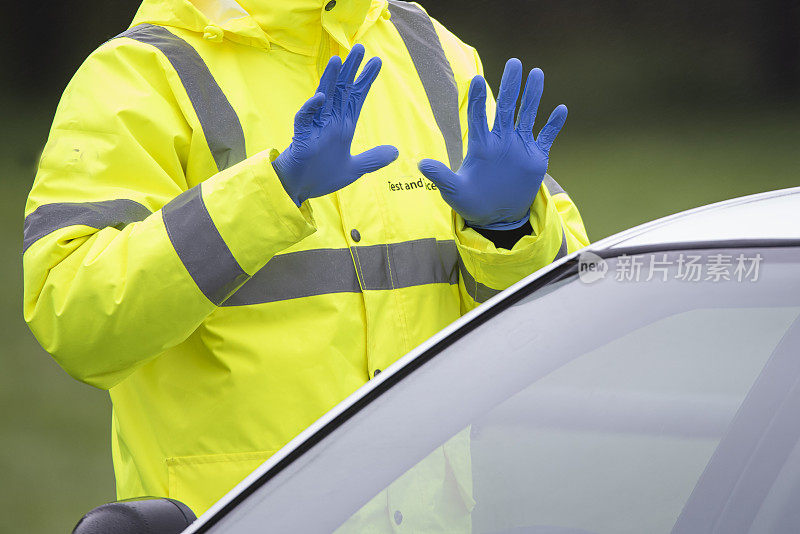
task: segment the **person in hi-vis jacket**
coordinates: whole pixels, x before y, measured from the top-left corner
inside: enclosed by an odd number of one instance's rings
[[[415,4],[392,0],[144,0],[128,30],[101,45],[81,66],[61,98],[24,214],[24,316],[42,346],[76,379],[109,391],[113,403],[112,448],[118,497],[170,496],[188,504],[198,515],[302,430],[405,353],[465,313],[522,278],[589,243],[578,211],[566,192],[546,173],[550,149],[567,116],[563,105],[533,130],[544,78],[538,68],[526,73],[518,59],[507,63],[495,106],[484,79],[479,55]],[[443,451],[440,458],[456,474],[468,519],[471,481]],[[468,444],[458,443],[456,455],[468,454]]]

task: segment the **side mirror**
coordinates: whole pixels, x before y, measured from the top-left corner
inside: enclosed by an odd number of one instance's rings
[[[82,517],[72,532],[76,534],[179,534],[195,520],[196,516],[189,507],[182,503],[173,499],[163,498],[146,498],[119,501],[102,505],[92,510]]]

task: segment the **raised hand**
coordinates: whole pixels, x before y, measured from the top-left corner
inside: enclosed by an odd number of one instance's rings
[[[444,199],[471,227],[498,230],[509,230],[521,227],[530,218],[530,208],[547,171],[550,149],[567,118],[567,107],[562,105],[557,106],[536,139],[533,134],[533,128],[544,84],[544,73],[538,68],[532,70],[528,77],[516,123],[514,119],[522,78],[522,63],[517,59],[510,59],[506,65],[498,95],[496,116],[493,128],[489,132],[486,114],[486,82],[482,76],[476,76],[470,85],[468,107],[468,152],[459,170],[454,173],[444,164],[436,160],[426,159],[419,162],[419,169],[425,176],[437,185]]]
[[[398,150],[390,145],[379,146],[355,156],[351,155],[350,150],[358,118],[367,95],[381,68],[381,60],[376,57],[367,62],[358,80],[353,81],[365,54],[364,47],[359,44],[354,46],[343,65],[339,56],[331,58],[322,76],[316,94],[305,103],[295,117],[293,138],[290,146],[273,161],[273,166],[284,188],[296,205],[300,206],[305,200],[326,195],[347,186],[363,175],[377,170],[393,162],[398,156]]]

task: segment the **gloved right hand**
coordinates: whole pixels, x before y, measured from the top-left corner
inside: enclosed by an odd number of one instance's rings
[[[418,167],[427,178],[436,184],[444,200],[459,214],[470,228],[507,231],[521,228],[529,221],[531,207],[544,179],[549,163],[550,150],[567,117],[567,107],[562,105],[557,106],[536,139],[532,131],[544,85],[544,75],[540,69],[534,69],[529,73],[516,123],[514,119],[522,80],[522,64],[517,58],[507,61],[497,99],[497,110],[493,129],[489,131],[486,114],[487,84],[481,75],[474,77],[470,87],[468,101],[468,151],[461,166],[455,173],[440,161],[429,159],[421,160]]]
[[[396,160],[399,154],[398,149],[390,145],[379,146],[355,156],[351,155],[350,150],[357,121],[369,90],[381,69],[381,60],[375,56],[367,63],[358,79],[354,83],[355,75],[363,59],[365,51],[363,45],[356,44],[343,64],[338,56],[331,58],[321,78],[318,90],[301,108],[295,117],[293,138],[290,146],[271,163],[285,190],[298,207],[307,199],[323,196],[345,187],[363,175],[377,170]]]

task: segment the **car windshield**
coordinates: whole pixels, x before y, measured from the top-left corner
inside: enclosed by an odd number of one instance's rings
[[[628,255],[572,263],[560,279],[533,291],[523,290],[467,326],[435,356],[412,363],[386,379],[389,387],[366,404],[356,405],[328,435],[307,446],[303,454],[270,472],[229,508],[198,530],[218,533],[281,532],[401,532],[549,533],[774,532],[800,531],[800,446],[800,253],[796,247],[687,250]]]

